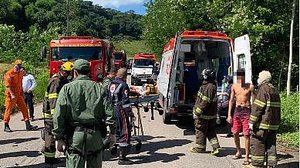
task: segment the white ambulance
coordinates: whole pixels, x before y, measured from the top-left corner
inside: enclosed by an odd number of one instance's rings
[[[192,111],[196,98],[198,90],[202,82],[201,71],[206,68],[211,68],[216,72],[216,76],[218,87],[218,92],[221,92],[223,78],[231,74],[236,82],[236,76],[234,75],[238,69],[245,69],[246,82],[252,83],[251,80],[252,75],[249,37],[246,35],[239,37],[234,40],[222,32],[202,31],[185,31],[181,33],[177,33],[176,37],[169,40],[167,44],[165,45],[162,57],[160,70],[157,80],[159,96],[159,102],[164,111],[163,118],[164,123],[170,123],[171,119],[183,116],[192,116]]]

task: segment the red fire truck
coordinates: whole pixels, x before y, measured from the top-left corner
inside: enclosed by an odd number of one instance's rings
[[[170,39],[164,48],[161,63],[161,68],[157,79],[160,104],[164,109],[163,119],[164,123],[168,123],[172,118],[182,116],[191,116],[199,88],[202,82],[201,72],[206,68],[211,68],[216,72],[216,76],[218,88],[218,93],[222,92],[223,79],[228,75],[234,76],[234,83],[236,80],[236,76],[234,75],[238,69],[245,69],[246,81],[247,83],[251,83],[252,72],[251,69],[251,59],[249,38],[248,35],[239,37],[234,40],[222,32],[202,31],[186,31],[177,34],[175,38]]]
[[[153,83],[153,71],[156,58],[155,54],[143,53],[138,53],[134,55],[133,60],[131,72],[131,84],[133,85],[137,85],[145,83]]]
[[[116,69],[119,69],[123,67],[126,67],[127,58],[126,54],[124,50],[116,50],[113,52],[114,64]]]
[[[60,37],[56,40],[51,40],[49,45],[50,49],[48,56],[50,76],[51,76],[59,71],[59,67],[63,62],[68,61],[74,62],[77,59],[85,59],[89,61],[91,66],[91,70],[90,75],[91,79],[96,81],[98,74],[103,74],[101,75],[106,76],[111,67],[114,66],[112,55],[113,47],[112,43],[107,40],[100,39],[90,36],[66,36]],[[47,57],[45,50],[45,46],[41,53],[42,57]]]

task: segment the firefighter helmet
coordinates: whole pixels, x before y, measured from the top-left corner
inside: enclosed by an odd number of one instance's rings
[[[204,80],[214,80],[215,78],[215,74],[213,70],[209,68],[207,68],[202,71],[202,75]]]
[[[69,62],[65,62],[65,63],[61,65],[61,70],[64,71],[72,71],[73,69],[73,63],[68,61]]]

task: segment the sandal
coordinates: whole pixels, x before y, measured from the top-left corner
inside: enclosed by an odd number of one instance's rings
[[[242,164],[243,165],[250,165],[250,161],[244,160]]]
[[[240,155],[235,155],[231,158],[234,160],[236,160],[242,158],[242,156]]]

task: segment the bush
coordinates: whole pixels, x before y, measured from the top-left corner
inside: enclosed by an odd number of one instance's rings
[[[286,96],[286,94],[281,94],[281,122],[279,130],[280,133],[293,132],[299,131],[299,99],[298,94],[295,93],[289,96]]]
[[[39,102],[43,100],[45,93],[49,78],[49,74],[47,70],[48,69],[43,69],[35,76],[36,78],[37,86],[34,91],[35,99],[36,102]]]
[[[299,147],[299,94],[295,93],[289,96],[286,96],[286,93],[282,93],[281,96],[281,122],[279,130],[278,138],[278,142],[282,145],[288,147]]]

